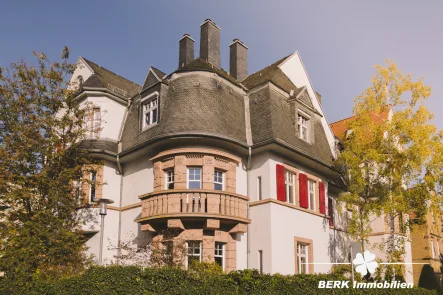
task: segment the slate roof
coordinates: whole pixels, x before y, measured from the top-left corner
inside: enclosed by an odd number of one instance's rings
[[[116,141],[109,140],[105,139],[86,139],[81,142],[80,146],[83,148],[88,149],[94,151],[107,152],[113,154],[117,154],[118,150],[118,145]]]
[[[123,77],[118,75],[107,69],[83,57],[82,57],[85,62],[90,66],[94,73],[83,83],[82,87],[103,87],[127,99],[128,99],[139,91],[140,86],[133,82]]]
[[[263,69],[255,73],[250,75],[245,79],[241,82],[246,88],[250,89],[260,85],[266,82],[270,81],[288,93],[292,90],[296,91],[297,87],[293,83],[283,72],[278,66],[285,60],[290,56],[287,56],[283,58]]]
[[[182,68],[176,71],[177,73],[181,72],[198,71],[206,71],[215,73],[229,81],[234,84],[241,87],[241,84],[227,72],[212,65],[201,58],[199,57],[188,64]]]
[[[357,116],[352,116],[348,118],[347,118],[334,122],[330,124],[331,129],[335,136],[342,141],[346,139],[346,133],[349,128],[349,124],[357,118]],[[390,106],[389,106],[381,112],[380,113],[370,112],[370,116],[372,120],[376,123],[378,122],[382,122],[388,119],[390,108]]]

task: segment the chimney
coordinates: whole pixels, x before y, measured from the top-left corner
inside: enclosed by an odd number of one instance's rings
[[[214,66],[220,69],[220,29],[211,19],[206,19],[204,23],[201,26],[200,54],[200,57]]]
[[[189,34],[184,34],[182,38],[179,41],[179,64],[178,68],[180,69],[189,63],[194,60],[194,41],[190,36]]]
[[[232,44],[230,46],[230,73],[236,80],[241,81],[245,79],[248,75],[248,47],[238,39],[234,39]]]

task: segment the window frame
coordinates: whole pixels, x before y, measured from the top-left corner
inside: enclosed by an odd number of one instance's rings
[[[286,169],[285,172],[285,182],[286,202],[292,204],[294,204],[295,206],[296,200],[296,183],[295,181],[296,177],[296,173],[293,172]],[[289,200],[291,199],[290,192],[290,187],[292,187],[292,201]],[[292,178],[292,183],[289,182],[289,179]]]
[[[172,168],[164,170],[164,177],[165,181],[164,182],[165,184],[164,189],[167,190],[174,189],[175,177],[174,173],[174,169]],[[172,184],[172,188],[169,188],[169,185]],[[172,172],[172,173],[170,176],[169,173]],[[171,177],[172,181],[169,180]]]
[[[186,241],[186,258],[185,262],[186,262],[185,268],[188,269],[189,265],[189,257],[199,257],[199,262],[203,261],[202,260],[202,241],[196,240],[188,240],[190,241]],[[192,243],[199,243],[199,253],[198,255],[194,254],[189,254],[189,250],[190,248],[189,244]],[[193,246],[192,246],[192,248],[198,248]]]
[[[157,125],[159,121],[159,94],[157,91],[142,99],[140,104],[141,108],[142,131],[150,128],[153,126]],[[146,115],[149,114],[149,125],[146,121]],[[154,112],[155,110],[156,116],[156,120],[157,121],[153,122]],[[154,102],[155,100],[155,105],[153,106],[149,106]]]
[[[201,189],[202,187],[202,167],[198,166],[188,166],[187,168],[187,172],[186,181],[187,189],[196,189],[198,188],[190,188],[190,182],[196,182],[196,180],[190,180],[190,171],[191,169],[195,169],[200,171],[200,181],[199,179],[200,187],[198,189]]]
[[[310,129],[311,116],[300,110],[298,110],[297,113],[297,122],[296,120],[297,128],[297,134],[298,138],[299,138],[309,143],[310,143],[311,139],[311,127]],[[302,136],[303,134],[302,132],[304,127],[306,130],[306,139]],[[306,120],[305,121],[305,124],[303,124],[303,120],[299,120],[302,119]]]
[[[219,190],[224,191],[225,189],[225,172],[219,169],[215,169],[214,172],[214,190]],[[221,173],[221,182],[216,181],[216,173]],[[221,189],[216,189],[216,184],[217,184],[221,185]]]
[[[262,196],[262,178],[263,177],[259,176],[257,178],[257,191],[258,199],[259,201],[263,199]]]
[[[297,248],[297,274],[309,274],[309,255],[309,244],[298,241],[296,246]],[[302,272],[303,268],[301,267],[302,265],[302,258],[306,259],[305,260],[304,265],[304,270],[307,272]],[[300,250],[302,247],[305,248],[305,252],[303,255]]]
[[[217,264],[216,257],[221,258],[221,265],[220,265],[223,271],[225,268],[225,262],[226,254],[225,256],[226,250],[225,251],[226,243],[219,242],[215,242],[214,251],[214,260]],[[217,250],[221,251],[221,255],[219,254],[217,254]],[[217,246],[221,246],[221,249],[217,249]]]
[[[308,209],[311,210],[316,211],[316,187],[317,181],[316,181],[312,179],[308,178]],[[311,183],[312,185],[312,192],[311,189]],[[312,200],[311,199],[311,192],[312,194]],[[312,202],[310,201],[314,201]]]
[[[89,201],[90,203],[94,203],[96,200],[97,186],[96,188],[97,176],[97,171],[91,171],[90,174],[90,179],[91,183],[89,189]]]

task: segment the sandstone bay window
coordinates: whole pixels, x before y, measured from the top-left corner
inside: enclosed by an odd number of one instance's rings
[[[146,128],[157,123],[158,119],[158,99],[156,96],[154,99],[144,102],[142,102],[143,118],[143,128]]]
[[[223,172],[219,170],[215,170],[214,173],[214,190],[224,190],[224,174]]]
[[[174,170],[172,169],[170,169],[165,171],[165,189],[174,189]]]
[[[221,266],[221,267],[224,271],[225,265],[225,260],[224,262],[225,256],[225,245],[224,243],[216,242],[215,245],[215,249],[214,258],[216,263]]]
[[[202,260],[202,245],[201,241],[188,241],[186,245],[187,247],[187,251],[186,268],[188,268],[192,263],[192,261],[196,261],[201,262]]]
[[[306,141],[309,141],[309,117],[298,113],[297,118],[297,133],[298,137]]]
[[[286,191],[285,189],[286,195],[286,202],[288,202],[292,204],[294,204],[295,200],[295,176],[292,172],[286,171],[285,172],[285,183]]]

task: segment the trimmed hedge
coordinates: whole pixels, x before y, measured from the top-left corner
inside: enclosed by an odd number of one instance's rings
[[[142,294],[146,295],[159,294],[171,295],[226,294],[259,294],[263,295],[280,294],[345,294],[371,294],[394,295],[401,294],[424,295],[436,294],[436,292],[422,289],[318,289],[318,281],[323,280],[348,280],[342,276],[331,274],[281,276],[260,274],[254,270],[235,271],[228,274],[224,274],[190,271],[174,268],[148,268],[143,270],[135,267],[108,266],[110,267],[92,267],[83,274],[61,279],[53,282],[37,281],[21,283],[11,282],[6,278],[0,279],[0,294],[55,295],[100,294]]]

